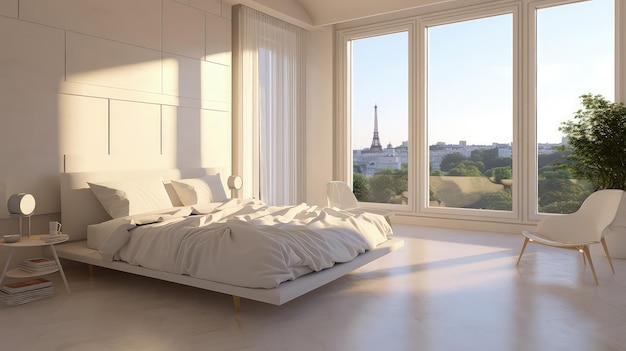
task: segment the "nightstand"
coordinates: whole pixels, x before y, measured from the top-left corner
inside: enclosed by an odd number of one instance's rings
[[[48,235],[32,235],[29,237],[22,237],[20,241],[12,243],[7,243],[2,240],[0,242],[0,246],[2,246],[10,248],[9,254],[0,278],[0,287],[5,277],[16,278],[28,278],[50,274],[59,271],[64,282],[67,292],[71,293],[63,270],[57,254],[54,245],[67,241],[68,238],[50,243],[45,241],[41,238],[48,238]],[[10,270],[8,270],[12,259],[13,251],[17,249],[31,247],[42,247],[44,246],[49,246],[56,262],[56,267],[42,272],[27,272],[17,268]]]

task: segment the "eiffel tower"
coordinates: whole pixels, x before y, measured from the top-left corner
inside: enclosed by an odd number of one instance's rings
[[[370,149],[369,151],[372,152],[383,152],[383,149],[381,144],[380,143],[378,128],[377,107],[375,104],[374,109],[374,128],[373,137]]]

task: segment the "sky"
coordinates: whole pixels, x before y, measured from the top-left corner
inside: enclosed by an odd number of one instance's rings
[[[456,145],[461,139],[470,144],[512,143],[513,72],[513,16],[507,14],[497,16],[431,27],[427,29],[428,65],[428,145],[440,142]],[[579,96],[586,93],[601,94],[612,101],[614,94],[614,65],[613,0],[593,0],[586,2],[540,9],[537,13],[537,141],[541,143],[560,143],[562,135],[557,129],[562,122],[572,118],[575,112],[581,108]],[[379,135],[383,147],[390,143],[395,146],[408,139],[408,33],[397,33],[352,41],[352,109],[353,149],[370,147],[374,123],[374,105],[378,105]]]

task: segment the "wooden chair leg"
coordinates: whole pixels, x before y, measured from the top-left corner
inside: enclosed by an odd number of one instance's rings
[[[583,246],[582,249],[587,258],[590,267],[593,274],[594,279],[596,283],[597,285],[598,283],[598,281],[594,266],[592,260],[589,248],[589,246]]]
[[[608,260],[613,273],[615,273],[614,267],[612,263],[612,260],[610,256],[606,242],[604,236],[601,240],[601,242]]]
[[[234,295],[232,296],[235,310],[236,313],[239,313],[240,311],[240,302],[241,300],[239,296],[236,296]]]
[[[529,241],[529,238],[526,238],[526,236],[517,261],[516,266],[520,264],[519,263],[527,245]]]

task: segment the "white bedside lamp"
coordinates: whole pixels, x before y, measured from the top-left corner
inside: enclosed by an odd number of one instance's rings
[[[236,175],[232,175],[227,179],[227,184],[231,191],[231,197],[235,197],[236,192],[240,189],[242,188],[243,184],[242,178],[240,176]]]
[[[23,217],[28,217],[28,235],[30,238],[31,230],[31,217],[34,212],[36,204],[35,198],[31,194],[23,193],[18,193],[10,196],[7,202],[7,206],[9,213],[13,216],[19,216],[19,221],[20,235],[22,235],[22,221]]]

